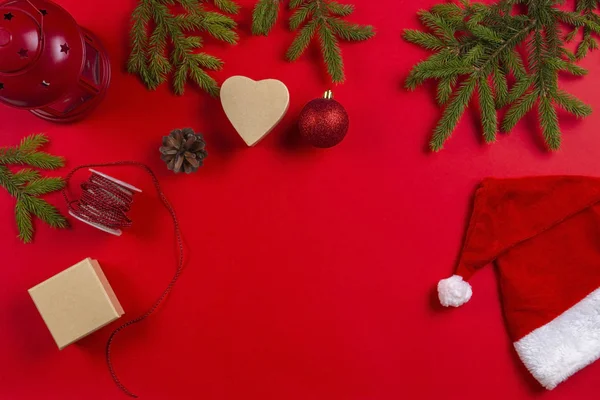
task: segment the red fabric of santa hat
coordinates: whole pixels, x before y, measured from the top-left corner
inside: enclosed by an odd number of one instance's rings
[[[515,348],[524,365],[545,388],[552,389],[576,372],[600,358],[600,178],[562,176],[513,179],[485,179],[475,194],[474,207],[455,275],[438,283],[438,292],[441,305],[457,307],[469,301],[472,295],[472,289],[468,281],[477,270],[494,261],[499,270],[500,288],[507,327]]]

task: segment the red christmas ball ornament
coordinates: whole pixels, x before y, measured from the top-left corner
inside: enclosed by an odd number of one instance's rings
[[[102,100],[110,81],[111,71],[107,54],[98,40],[92,33],[80,27],[70,14],[57,4],[47,0],[11,0],[0,4],[0,102],[17,108],[29,110],[40,118],[56,122],[67,122],[83,118]]]
[[[299,128],[301,136],[314,146],[321,148],[329,148],[338,144],[343,140],[347,133],[349,128],[349,117],[344,107],[334,99],[331,90],[325,93],[324,97],[310,101],[304,108],[301,113],[299,119]]]

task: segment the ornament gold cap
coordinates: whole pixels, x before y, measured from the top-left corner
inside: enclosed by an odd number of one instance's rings
[[[332,90],[327,90],[324,94],[323,98],[324,97],[326,99],[333,99],[333,94]]]

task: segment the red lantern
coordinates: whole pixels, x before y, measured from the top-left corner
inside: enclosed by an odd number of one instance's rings
[[[18,108],[29,110],[40,118],[56,122],[70,122],[84,117],[101,101],[109,84],[111,72],[107,54],[96,37],[88,31],[80,27],[69,13],[55,3],[45,0],[14,0],[0,4],[0,102]]]

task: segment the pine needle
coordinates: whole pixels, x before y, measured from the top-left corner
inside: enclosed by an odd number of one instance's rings
[[[477,87],[482,125],[482,133],[486,142],[495,142],[498,128],[498,109],[508,107],[501,125],[502,131],[508,132],[537,104],[538,120],[548,148],[555,151],[560,147],[561,134],[556,110],[557,106],[580,118],[591,114],[591,108],[580,100],[560,89],[558,83],[560,71],[576,76],[586,75],[588,71],[574,63],[599,46],[594,35],[600,33],[599,1],[595,0],[576,0],[576,11],[568,11],[561,8],[561,0],[528,1],[520,0],[498,0],[495,4],[478,3],[462,0],[457,3],[437,4],[429,10],[419,10],[418,16],[426,30],[404,30],[403,39],[435,53],[428,58],[416,64],[409,73],[405,83],[407,89],[412,90],[430,79],[438,81],[436,97],[437,103],[446,107],[429,143],[432,150],[439,151],[451,135]],[[579,30],[583,30],[583,37],[574,54],[564,46],[567,40],[574,40]],[[561,33],[563,23],[570,27],[566,36]],[[522,57],[519,49],[525,48],[526,57]]]
[[[209,0],[141,0],[132,15],[132,26],[130,34],[131,51],[127,66],[128,72],[138,75],[143,82],[149,89],[154,90],[167,81],[172,73],[173,91],[180,96],[184,93],[186,83],[190,80],[212,96],[218,96],[218,85],[204,70],[221,70],[223,63],[219,60],[206,54],[200,56],[196,51],[203,46],[201,32],[219,40],[231,44],[237,43],[238,39],[235,20],[221,13],[237,14],[240,8],[234,0],[210,0],[220,12],[206,11],[201,4]],[[179,4],[185,12],[176,15],[168,5]]]
[[[289,22],[290,29],[297,32],[296,36],[286,53],[286,58],[290,61],[295,61],[304,53],[313,40],[317,35],[327,72],[334,83],[340,83],[345,80],[344,67],[339,41],[363,41],[374,37],[375,33],[373,26],[351,23],[341,19],[352,14],[354,10],[354,5],[345,4],[332,0],[291,0],[289,6],[292,11]],[[280,9],[281,0],[258,0],[254,9],[253,16],[252,31],[254,35],[268,35],[276,23]],[[423,41],[429,39],[424,37]]]
[[[55,169],[64,166],[64,159],[37,150],[49,141],[43,134],[26,136],[18,146],[0,148],[0,186],[4,187],[12,196],[16,198],[15,211],[16,224],[19,232],[18,238],[25,243],[32,242],[34,233],[33,220],[34,215],[52,227],[57,228],[65,228],[68,224],[66,219],[52,206],[44,200],[37,197],[62,189],[64,185],[62,178],[46,177],[41,177],[39,172],[30,168],[24,168],[14,173],[6,165],[24,165],[44,169]]]

